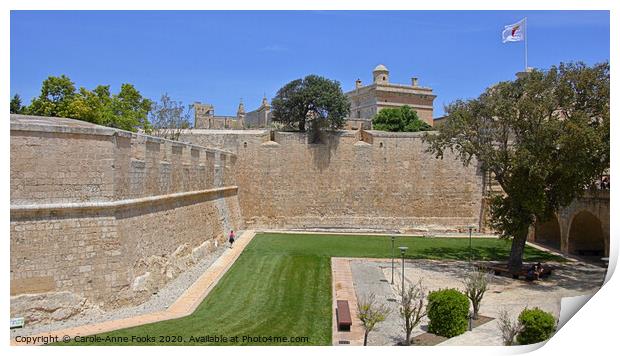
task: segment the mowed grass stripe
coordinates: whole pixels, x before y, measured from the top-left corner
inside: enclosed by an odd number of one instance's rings
[[[247,246],[246,251],[261,254],[313,255],[333,257],[351,257],[390,258],[392,253],[390,236],[371,235],[283,234],[270,233],[257,235],[253,242]],[[412,259],[467,260],[470,255],[468,238],[432,238],[397,236],[395,242],[395,255],[400,258],[399,246],[408,246],[406,258]],[[472,260],[507,260],[511,247],[511,241],[492,238],[472,238]],[[524,261],[566,261],[562,257],[556,256],[526,245],[524,256]]]
[[[304,336],[310,339],[298,345],[330,345],[332,316],[331,279],[330,257],[362,257],[387,258],[391,256],[391,239],[385,236],[288,234],[258,234],[234,264],[192,315],[184,318],[171,320],[100,334],[99,337],[116,336],[155,336],[156,340],[147,344],[160,344],[159,336],[174,335],[183,336],[183,343],[160,343],[166,345],[293,345],[295,344],[273,341],[256,343],[242,340],[243,336],[285,337]],[[395,246],[408,246],[407,258],[451,259],[466,260],[469,256],[469,240],[461,238],[434,238],[398,237]],[[472,255],[475,260],[506,260],[510,250],[510,242],[496,239],[474,239],[472,243],[473,251]],[[526,261],[562,260],[557,257],[527,246],[524,257]],[[190,342],[190,336],[239,336],[238,342]],[[111,341],[110,345],[125,344]]]

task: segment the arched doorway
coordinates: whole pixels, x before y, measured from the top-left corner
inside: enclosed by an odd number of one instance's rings
[[[575,215],[570,226],[570,230],[568,240],[568,247],[569,253],[584,256],[603,256],[605,253],[605,241],[601,221],[594,215],[587,211],[583,211]]]
[[[553,248],[560,250],[561,246],[561,232],[559,223],[557,218],[555,216],[545,222],[538,222],[535,227],[535,242]]]

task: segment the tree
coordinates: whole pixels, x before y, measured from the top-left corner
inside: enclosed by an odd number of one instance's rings
[[[373,129],[382,131],[401,132],[409,132],[428,131],[433,130],[431,126],[425,122],[419,119],[416,111],[411,109],[408,105],[397,108],[385,108],[379,111],[372,120]]]
[[[478,319],[478,315],[482,299],[487,289],[488,285],[489,278],[489,274],[485,269],[474,268],[466,275],[464,283],[465,287],[465,293],[470,300],[472,304],[473,312],[473,319]]]
[[[121,91],[112,97],[111,106],[112,114],[110,122],[104,123],[104,125],[130,131],[135,131],[140,128],[147,133],[151,132],[151,127],[147,117],[148,113],[151,109],[152,101],[143,97],[137,89],[132,85],[126,83],[121,85]]]
[[[359,299],[357,315],[364,329],[364,346],[367,346],[368,334],[373,331],[376,325],[384,321],[389,314],[389,308],[383,304],[377,304],[375,295],[372,293]]]
[[[290,82],[279,90],[272,102],[272,110],[273,114],[272,121],[281,123],[289,128],[295,128],[301,131],[305,131],[309,124],[312,143],[317,141],[322,129],[339,129],[343,127],[345,122],[345,117],[349,114],[350,104],[347,98],[342,91],[339,82],[315,75],[309,75],[302,79],[298,79]]]
[[[160,102],[154,104],[149,114],[150,122],[153,128],[153,135],[169,139],[178,140],[182,130],[190,127],[190,115],[189,111],[191,106],[186,109],[182,103],[172,100],[167,93],[161,96]]]
[[[152,104],[150,100],[142,97],[132,84],[122,84],[120,92],[116,94],[111,94],[109,85],[99,85],[92,91],[82,87],[77,92],[73,82],[64,74],[59,77],[50,76],[43,81],[40,95],[32,100],[31,104],[23,109],[25,113],[44,116],[72,118],[97,124],[136,132],[139,128],[149,132],[150,128],[147,116]]]
[[[498,323],[498,327],[502,335],[503,341],[505,346],[509,346],[513,345],[515,341],[515,337],[519,334],[523,327],[519,320],[515,320],[511,317],[507,310],[503,309],[499,312]]]
[[[68,117],[90,122],[101,125],[109,126],[109,123],[114,121],[114,115],[111,108],[112,99],[109,86],[98,85],[92,92],[82,87],[72,101],[70,102],[68,110]]]
[[[400,315],[403,321],[403,330],[405,333],[405,338],[404,345],[410,345],[412,332],[415,327],[419,325],[423,317],[427,315],[424,305],[424,301],[426,298],[426,294],[420,280],[417,284],[408,286],[404,291],[399,290],[399,294],[401,298],[400,303]]]
[[[24,108],[22,104],[21,98],[19,94],[15,94],[12,98],[10,102],[10,113],[13,114],[19,114],[23,113]]]
[[[447,150],[456,153],[465,166],[476,160],[483,171],[492,173],[504,192],[489,196],[490,212],[490,225],[504,238],[513,239],[508,266],[513,273],[520,270],[528,229],[536,220],[545,221],[560,208],[569,204],[597,177],[609,166],[609,119],[610,107],[609,96],[610,80],[608,62],[589,67],[582,63],[554,66],[546,72],[536,70],[514,81],[502,82],[489,88],[476,99],[464,101],[458,100],[447,107],[447,119],[437,135],[428,135],[425,139],[429,144],[428,151],[441,159]]]
[[[51,76],[44,80],[42,84],[40,95],[32,100],[32,102],[27,109],[28,114],[56,117],[71,117],[69,106],[76,94],[75,84],[65,75],[61,75],[60,77]]]

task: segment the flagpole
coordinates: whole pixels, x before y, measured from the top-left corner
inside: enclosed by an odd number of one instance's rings
[[[525,71],[527,74],[528,70],[528,48],[527,43],[528,39],[528,35],[527,31],[528,27],[527,22],[527,17],[525,17],[524,25],[525,29],[524,28],[525,36]]]

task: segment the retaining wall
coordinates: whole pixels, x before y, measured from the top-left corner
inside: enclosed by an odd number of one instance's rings
[[[215,130],[192,130],[184,133],[181,139],[198,144],[225,149],[236,154],[235,176],[239,187],[239,199],[246,224],[255,228],[310,228],[393,229],[403,231],[446,230],[466,230],[468,225],[480,226],[482,209],[483,176],[475,163],[465,168],[453,155],[447,155],[442,161],[427,153],[422,133],[389,133],[377,131],[340,131],[326,136],[320,144],[307,143],[306,134],[289,132],[271,132],[264,130],[227,131]]]

